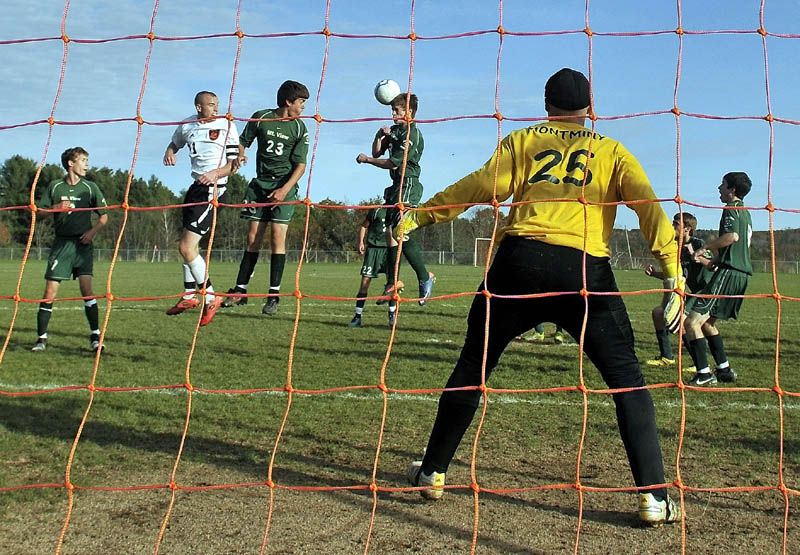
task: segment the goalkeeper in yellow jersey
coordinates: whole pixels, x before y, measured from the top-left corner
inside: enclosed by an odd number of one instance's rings
[[[439,402],[438,412],[423,460],[413,462],[408,469],[408,479],[427,499],[442,497],[446,471],[480,401],[484,344],[487,348],[485,375],[487,382],[508,342],[544,321],[553,322],[580,339],[585,316],[584,348],[610,389],[640,388],[646,384],[635,353],[632,327],[612,273],[608,243],[619,201],[635,201],[628,206],[638,214],[640,227],[665,277],[665,289],[674,289],[680,271],[675,233],[639,163],[619,142],[583,126],[590,104],[589,82],[582,73],[565,67],[549,78],[545,87],[545,105],[549,121],[513,132],[504,138],[490,160],[481,168],[447,188],[405,216],[394,232],[399,238],[419,226],[452,220],[465,210],[464,204],[514,200],[507,223],[500,233],[500,246],[479,292],[488,291],[492,296],[476,295],[471,306],[463,349]],[[652,398],[645,388],[613,394],[619,430],[639,494],[639,517],[647,524],[656,525],[681,519],[681,507],[668,497]],[[515,296],[563,292],[563,294],[519,299]],[[487,342],[484,337],[487,314],[489,318]]]

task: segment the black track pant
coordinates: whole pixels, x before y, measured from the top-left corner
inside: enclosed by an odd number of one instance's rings
[[[633,332],[622,298],[617,295],[591,295],[587,298],[581,296],[583,253],[573,248],[550,245],[539,241],[508,236],[502,242],[485,281],[478,291],[488,289],[493,295],[488,302],[490,322],[485,378],[487,382],[503,351],[511,340],[542,322],[554,322],[575,337],[580,337],[582,324],[588,305],[588,317],[584,339],[584,351],[598,369],[610,389],[644,386],[645,382],[635,353]],[[613,394],[619,428],[636,486],[646,486],[665,482],[663,464],[652,399],[647,389]],[[442,392],[438,412],[423,462],[423,471],[446,472],[457,447],[470,424],[479,403],[480,393],[477,389]],[[477,294],[470,309],[465,343],[458,361],[446,385],[450,388],[481,385],[487,298]],[[618,290],[608,259],[586,255],[587,290],[591,292],[614,292]],[[508,299],[501,296],[533,294],[564,291],[570,294],[526,299]],[[667,492],[661,488],[650,492],[663,497]]]

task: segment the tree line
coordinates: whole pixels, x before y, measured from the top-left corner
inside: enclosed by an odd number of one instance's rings
[[[184,193],[175,194],[154,175],[147,180],[132,177],[127,201],[130,208],[121,243],[123,249],[176,249],[182,229],[180,204]],[[27,242],[31,228],[30,193],[38,164],[33,160],[16,155],[7,159],[0,168],[0,230],[0,247],[24,246]],[[358,228],[366,213],[366,208],[346,208],[344,203],[326,197],[309,211],[307,248],[326,251],[355,251],[358,245]],[[494,228],[494,209],[487,207],[474,207],[450,225],[429,226],[419,231],[417,237],[423,251],[436,251],[472,253],[475,237],[490,237]],[[220,207],[214,239],[214,248],[236,250],[243,249],[247,240],[247,225],[239,217],[239,207]],[[129,178],[129,171],[103,167],[89,169],[86,178],[98,184],[110,205],[122,204]],[[650,257],[646,241],[637,230],[629,231],[615,229],[609,243],[612,252],[642,258]],[[800,260],[800,229],[775,230],[776,259],[781,260]],[[108,226],[94,240],[96,248],[113,248],[123,224],[124,210],[110,210]],[[307,216],[305,206],[299,205],[291,222],[287,240],[287,250],[298,250],[302,248]],[[771,257],[769,231],[758,231],[753,234],[750,253],[753,259],[767,259]],[[242,203],[248,180],[240,175],[234,174],[228,180],[225,202],[231,204]],[[62,167],[48,163],[42,169],[36,188],[36,201],[49,183],[66,175]],[[43,221],[34,227],[33,247],[47,248],[50,244],[53,232],[50,221]],[[707,241],[716,237],[716,230],[697,230],[697,236]],[[381,205],[383,199],[377,197],[360,202],[358,206]],[[169,207],[149,210],[155,207]]]
[[[95,248],[113,248],[124,223],[125,227],[120,246],[124,249],[176,249],[182,231],[181,204],[184,192],[174,193],[155,176],[145,179],[130,176],[128,171],[104,167],[89,169],[85,178],[98,184],[110,206],[123,204],[129,179],[127,222],[122,208],[109,210],[109,223],[94,239]],[[307,248],[326,251],[355,251],[358,246],[359,227],[366,214],[367,208],[345,207],[344,203],[327,198],[306,211],[304,205],[299,205],[290,224],[287,239],[287,250],[301,250],[308,217]],[[30,193],[37,170],[37,162],[16,154],[4,161],[0,172],[0,247],[18,247],[27,243],[31,228]],[[450,225],[426,227],[418,233],[421,249],[428,251],[473,252],[475,237],[490,237],[494,224],[494,212],[491,207],[473,209]],[[213,248],[243,250],[247,241],[247,225],[239,216],[239,208],[222,206],[218,212]],[[248,179],[234,173],[228,180],[224,203],[235,204],[243,202]],[[49,182],[64,177],[65,172],[61,166],[49,164],[43,166],[36,187],[35,198],[37,205]],[[38,221],[34,228],[33,247],[49,248],[53,234],[51,220]],[[363,207],[382,204],[382,197],[375,197],[358,203]]]

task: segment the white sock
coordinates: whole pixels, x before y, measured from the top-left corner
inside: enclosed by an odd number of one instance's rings
[[[195,282],[199,285],[205,283],[206,277],[206,265],[205,261],[199,254],[197,257],[187,264],[189,268],[191,275]]]
[[[184,283],[196,282],[190,267],[188,263],[183,263],[182,266]],[[185,300],[189,300],[193,298],[195,289],[189,289],[185,287],[184,294],[182,298]]]

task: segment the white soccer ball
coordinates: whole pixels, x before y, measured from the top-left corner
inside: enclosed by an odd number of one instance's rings
[[[401,90],[398,84],[394,81],[390,79],[385,79],[378,82],[374,90],[375,97],[380,104],[389,105],[394,98],[401,94]]]

